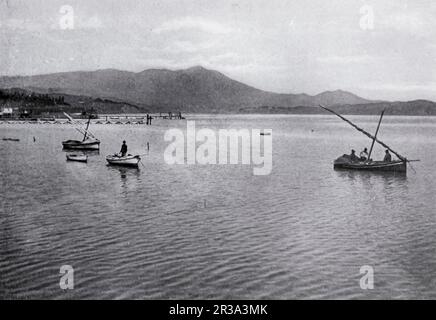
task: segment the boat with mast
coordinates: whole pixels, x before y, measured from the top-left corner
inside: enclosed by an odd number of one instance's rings
[[[334,169],[355,170],[372,171],[395,172],[407,173],[407,164],[418,160],[410,160],[401,155],[383,142],[377,138],[378,133],[385,110],[382,111],[375,134],[374,136],[356,125],[341,115],[332,110],[321,105],[318,105],[323,109],[337,116],[341,119],[349,124],[357,130],[372,139],[371,147],[368,155],[368,159],[364,161],[352,161],[349,155],[345,154],[334,161]],[[388,161],[372,161],[371,156],[375,142],[378,143],[398,157],[398,160]]]
[[[90,115],[85,129],[81,129],[81,123],[75,120],[69,115],[66,113],[63,114],[69,119],[71,123],[77,125],[75,129],[83,135],[83,140],[67,140],[62,142],[63,148],[66,149],[94,150],[99,150],[100,142],[89,130],[90,121],[92,120]]]

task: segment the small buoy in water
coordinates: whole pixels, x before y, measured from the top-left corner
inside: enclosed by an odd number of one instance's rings
[[[34,135],[33,137],[33,141],[36,142],[36,139]]]

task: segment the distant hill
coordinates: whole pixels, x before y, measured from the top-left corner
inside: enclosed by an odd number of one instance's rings
[[[331,109],[341,114],[347,115],[369,115],[380,114],[384,109],[386,115],[404,115],[427,116],[436,116],[436,103],[428,100],[412,100],[414,101],[400,102],[378,102],[352,105],[348,104],[330,106]],[[254,113],[277,114],[328,114],[328,112],[316,106],[301,106],[293,107],[271,106],[264,106],[256,108],[245,108],[240,110],[240,113]]]
[[[435,115],[436,104],[430,101],[420,100],[405,102],[395,102],[373,101],[362,98],[352,93],[340,90],[324,92],[313,96],[305,94],[281,94],[260,90],[232,79],[217,71],[207,69],[199,66],[181,70],[149,69],[137,73],[112,69],[70,72],[31,76],[0,77],[0,88],[19,88],[51,94],[63,94],[75,101],[77,96],[88,97],[87,103],[92,100],[100,112],[119,110],[118,113],[129,112],[157,112],[180,111],[184,113],[324,113],[316,106],[320,104],[332,107],[345,114],[378,114],[382,109],[387,108],[387,114],[418,115]],[[104,100],[114,102],[106,105],[96,103]]]
[[[340,105],[351,105],[368,103],[373,102],[379,102],[377,101],[370,101],[362,98],[352,93],[346,91],[340,90],[334,91],[327,91],[314,96],[313,99],[313,103],[316,105],[322,104],[327,106]]]
[[[396,102],[382,102],[365,104],[345,105],[338,106],[332,107],[337,111],[342,114],[357,114],[355,115],[364,114],[380,114],[382,110],[386,110],[385,114],[388,115],[419,115],[419,116],[436,115],[436,103],[431,101],[425,100],[412,100],[414,101]]]
[[[8,88],[15,87],[31,89],[35,91],[54,92],[77,95],[116,99],[134,104],[151,106],[154,111],[164,112],[169,111],[227,113],[237,112],[242,108],[251,108],[266,105],[277,105],[285,107],[306,106],[312,106],[321,103],[326,105],[366,103],[370,101],[344,91],[336,91],[326,92],[313,96],[305,94],[279,94],[260,90],[232,79],[219,72],[199,67],[194,67],[187,69],[174,71],[162,69],[151,69],[136,73],[111,69],[93,71],[56,73],[44,75],[16,77],[0,77],[0,88]]]

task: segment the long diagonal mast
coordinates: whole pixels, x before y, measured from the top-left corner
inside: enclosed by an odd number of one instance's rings
[[[375,137],[366,131],[354,124],[349,120],[332,110],[321,105],[318,105],[322,108],[334,114],[343,120],[348,123],[353,127],[378,143],[396,155],[400,160],[405,161],[409,161],[404,157],[400,155],[400,154],[393,150],[383,142],[379,140]]]
[[[91,137],[95,139],[97,138],[88,130],[89,129],[84,130],[81,128],[79,126],[83,125],[82,124],[74,119],[68,114],[64,112],[64,115],[69,119],[71,123],[77,125],[78,127],[76,127],[75,129],[86,137],[86,135]],[[88,127],[89,125],[89,119],[88,121]]]

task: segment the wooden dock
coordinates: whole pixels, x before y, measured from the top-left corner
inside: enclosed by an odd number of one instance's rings
[[[130,114],[126,115],[101,115],[95,119],[91,119],[91,124],[108,124],[131,125],[152,125],[153,120],[157,119],[166,120],[182,120],[187,119],[182,116],[181,112],[175,113],[170,112],[168,113],[151,114],[141,115]],[[71,121],[65,118],[53,118],[0,118],[0,124],[57,124],[70,125],[73,123]],[[73,119],[84,124],[89,120],[86,119]]]

